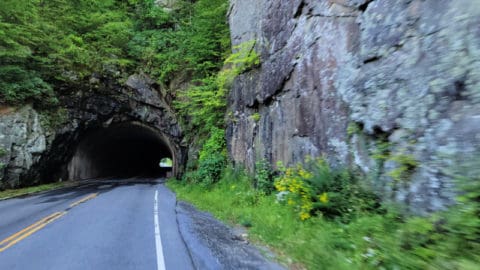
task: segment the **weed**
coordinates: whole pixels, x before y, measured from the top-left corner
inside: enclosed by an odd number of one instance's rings
[[[261,120],[261,115],[259,113],[255,113],[251,115],[252,120],[256,122],[259,122],[260,118]]]
[[[279,176],[275,182],[276,189],[280,192],[286,192],[286,202],[298,212],[301,220],[306,220],[313,216],[320,214],[329,218],[339,218],[345,221],[349,221],[359,211],[370,209],[378,202],[372,192],[369,192],[360,185],[354,175],[346,170],[338,169],[331,169],[327,162],[323,158],[313,160],[308,158],[304,164],[297,164],[296,166],[288,168]]]
[[[24,188],[16,189],[9,189],[2,191],[0,191],[0,199],[5,198],[24,195],[26,194],[50,190],[66,186],[70,183],[67,182],[58,182],[60,183],[55,183],[36,186]]]
[[[255,170],[254,185],[256,189],[266,194],[270,194],[271,193],[275,190],[274,183],[274,172],[269,162],[264,159],[263,159],[257,162],[256,161]]]
[[[417,160],[411,155],[403,154],[398,154],[390,157],[386,160],[394,161],[397,165],[397,167],[389,172],[388,175],[398,182],[401,181],[406,181],[411,178],[411,177],[413,173],[417,167],[419,165]]]

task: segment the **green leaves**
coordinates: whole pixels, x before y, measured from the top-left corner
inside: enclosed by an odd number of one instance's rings
[[[216,113],[210,116],[211,110],[201,111],[201,115],[214,125],[220,125],[218,111],[224,108],[223,93],[211,94],[210,89],[218,90],[212,79],[221,67],[229,49],[229,35],[226,17],[228,6],[228,0],[178,1],[172,10],[167,11],[152,0],[82,0],[78,1],[58,0],[41,1],[37,0],[28,0],[22,1],[4,0],[0,8],[0,62],[5,76],[21,78],[15,81],[0,77],[2,85],[1,102],[16,104],[28,102],[38,93],[54,97],[53,86],[58,83],[87,83],[88,77],[94,73],[118,77],[141,71],[146,73],[163,85],[167,85],[179,74],[187,74],[200,82],[201,87],[192,91],[192,96],[197,96],[201,91],[204,102],[198,102],[203,106],[210,106]]]
[[[187,173],[185,178],[188,182],[199,183],[208,186],[220,180],[222,172],[226,165],[227,158],[226,147],[225,134],[224,130],[217,128],[211,128],[210,136],[203,145],[199,155],[198,167],[196,171]]]
[[[38,104],[55,104],[57,101],[50,85],[45,82],[34,72],[25,70],[21,67],[13,65],[0,67],[0,101],[13,104],[27,100],[36,102]]]
[[[172,11],[166,11],[154,4],[152,0],[144,0],[138,6],[135,33],[129,45],[129,53],[142,64],[141,70],[151,75],[159,81],[167,85],[179,73],[185,72],[189,74],[195,79],[202,80],[215,74],[221,67],[229,47],[229,32],[226,20],[226,14],[228,6],[228,0],[200,0],[194,3],[190,1],[178,1]]]
[[[84,80],[93,73],[106,73],[105,65],[123,70],[131,64],[127,52],[127,45],[133,33],[133,24],[131,10],[132,6],[121,1],[111,0],[106,1],[92,0],[71,1],[63,0],[51,0],[47,1],[31,0],[22,1],[4,0],[0,8],[0,64],[4,78],[0,78],[1,103],[18,104],[42,99],[41,103],[51,105],[55,103],[55,95],[53,91],[53,86],[59,80],[67,83]]]

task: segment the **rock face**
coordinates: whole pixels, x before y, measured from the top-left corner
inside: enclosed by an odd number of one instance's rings
[[[19,109],[5,107],[0,109],[0,145],[3,150],[3,154],[0,158],[0,163],[3,164],[0,170],[0,179],[4,179],[7,185],[14,186],[19,184],[21,174],[32,167],[32,165],[39,161],[41,153],[46,150],[46,133],[41,124],[39,114],[30,106],[26,106]]]
[[[132,129],[136,126],[147,128],[158,134],[171,152],[175,165],[174,171],[177,175],[182,173],[186,157],[186,148],[183,141],[183,134],[169,103],[165,101],[171,99],[162,95],[157,86],[148,77],[141,75],[131,75],[123,86],[111,82],[106,78],[91,80],[93,91],[79,91],[70,95],[62,97],[61,108],[56,112],[38,112],[30,106],[19,108],[0,108],[0,147],[4,149],[5,154],[0,157],[0,162],[4,164],[0,172],[0,187],[14,187],[39,182],[49,182],[68,179],[69,175],[76,175],[71,173],[68,165],[75,153],[77,148],[87,136],[96,131],[106,130],[111,126],[131,123]]]
[[[441,209],[454,201],[452,175],[474,173],[480,161],[471,158],[480,155],[480,38],[480,0],[447,1],[443,0],[281,0],[277,1],[257,0],[232,0],[229,16],[233,45],[256,39],[256,48],[261,56],[261,67],[239,76],[234,83],[229,99],[230,121],[227,132],[229,152],[233,160],[253,170],[257,160],[266,159],[274,164],[278,161],[290,164],[302,161],[306,155],[316,156],[325,155],[333,165],[346,165],[362,170],[372,184],[384,197],[405,203],[414,211],[421,213]]]

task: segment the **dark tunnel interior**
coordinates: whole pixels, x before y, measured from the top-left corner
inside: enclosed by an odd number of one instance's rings
[[[161,134],[150,128],[137,123],[120,124],[90,132],[84,138],[79,144],[75,153],[69,165],[69,178],[73,180],[87,179],[105,177],[127,178],[136,176],[147,177],[165,177],[172,168],[160,167],[160,161],[164,158],[173,158],[171,149]]]

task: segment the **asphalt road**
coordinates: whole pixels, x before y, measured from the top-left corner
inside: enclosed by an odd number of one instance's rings
[[[129,179],[125,180],[90,181],[73,188],[62,189],[25,197],[0,201],[0,270],[38,270],[133,269],[171,270],[196,269],[283,269],[282,267],[264,258],[264,254],[272,254],[265,250],[261,252],[243,237],[245,232],[232,229],[217,220],[207,213],[199,211],[186,202],[177,202],[174,194],[159,181],[148,179]]]
[[[173,194],[160,183],[99,182],[73,188],[54,191],[28,197],[0,201],[0,269],[18,270],[87,269],[193,269],[192,260],[179,232],[175,215],[176,200]]]

